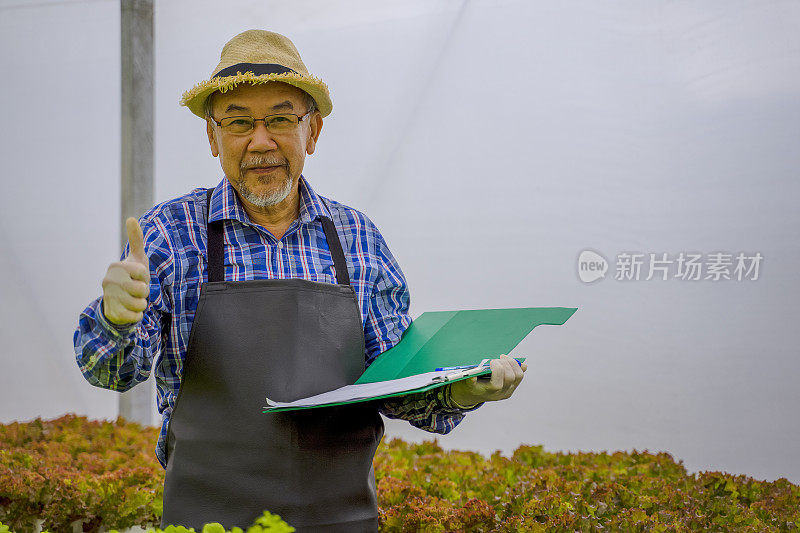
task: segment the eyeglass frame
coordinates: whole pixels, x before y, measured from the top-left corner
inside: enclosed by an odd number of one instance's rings
[[[267,130],[274,134],[277,133],[271,131],[267,125],[266,119],[270,117],[277,116],[293,115],[297,117],[298,121],[295,126],[299,125],[302,121],[316,110],[314,107],[302,115],[298,115],[295,113],[278,113],[267,115],[262,118],[256,118],[250,115],[239,115],[228,117],[223,117],[218,121],[214,116],[209,116],[215,124],[222,128],[221,120],[236,118],[249,118],[253,120],[253,129],[246,133],[240,133],[224,132],[230,135],[242,136],[251,134],[255,129],[255,123],[259,121],[263,121]],[[287,132],[292,130],[286,130],[286,132],[277,132],[278,134]]]

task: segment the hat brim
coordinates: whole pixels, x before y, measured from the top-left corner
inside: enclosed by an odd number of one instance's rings
[[[205,102],[209,95],[216,91],[225,92],[234,88],[240,83],[261,84],[273,81],[279,81],[287,83],[299,88],[313,97],[322,116],[325,117],[332,112],[332,104],[327,86],[324,82],[312,76],[304,76],[293,72],[285,73],[275,73],[256,75],[250,71],[234,75],[211,79],[202,82],[183,94],[180,103],[188,108],[194,114],[205,119]]]

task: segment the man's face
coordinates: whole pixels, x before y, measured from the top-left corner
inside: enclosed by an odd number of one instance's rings
[[[303,119],[292,131],[275,134],[268,131],[263,121],[256,122],[255,129],[247,135],[236,135],[227,133],[212,120],[207,120],[207,129],[212,155],[220,157],[221,166],[230,183],[243,199],[257,207],[274,206],[288,198],[296,198],[299,177],[303,170],[305,155],[313,153],[322,125],[322,118],[318,111]],[[212,116],[217,121],[229,116],[251,116],[257,119],[276,113],[293,113],[301,117],[307,111],[303,92],[294,86],[280,82],[269,82],[261,85],[242,84],[230,91],[212,94]]]

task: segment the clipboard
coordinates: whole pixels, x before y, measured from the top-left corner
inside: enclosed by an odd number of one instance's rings
[[[538,325],[563,325],[578,308],[552,307],[425,312],[406,329],[401,340],[395,346],[379,355],[355,383],[341,388],[291,402],[276,402],[268,398],[263,413],[314,408],[368,401],[423,392],[457,381],[492,373],[487,364],[488,360],[510,352]],[[436,371],[437,367],[471,367],[457,371],[447,370]]]

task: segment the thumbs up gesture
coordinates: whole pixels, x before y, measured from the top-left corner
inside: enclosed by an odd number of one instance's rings
[[[128,256],[122,261],[115,262],[110,264],[102,283],[103,291],[103,312],[107,320],[116,325],[124,325],[137,323],[143,318],[143,312],[147,306],[147,297],[149,293],[150,279],[149,260],[144,251],[143,232],[136,219],[131,217],[126,220],[126,226],[130,249]]]

